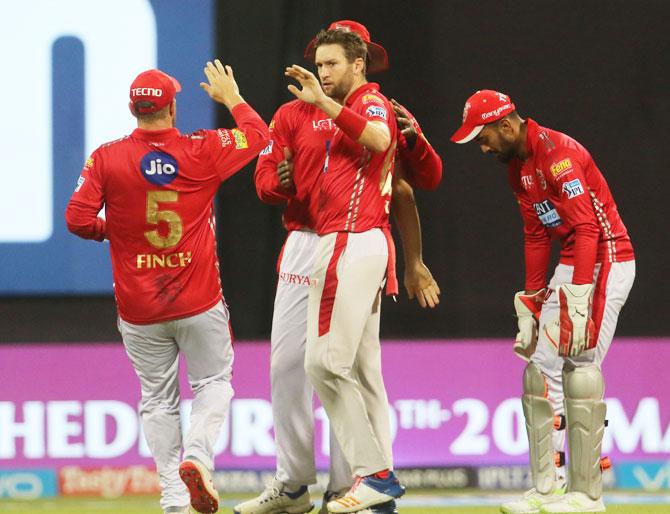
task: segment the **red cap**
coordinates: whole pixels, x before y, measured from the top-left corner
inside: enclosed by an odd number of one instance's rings
[[[371,41],[369,31],[363,24],[350,20],[340,20],[330,24],[327,30],[342,30],[355,33],[360,36],[367,46],[369,62],[367,73],[373,73],[383,71],[389,68],[388,56],[386,51],[382,46]],[[313,62],[315,57],[315,48],[316,38],[313,38],[307,46],[304,53],[304,58]]]
[[[496,121],[502,118],[511,112],[515,111],[515,107],[508,95],[492,90],[479,90],[466,101],[463,112],[463,122],[460,128],[451,136],[451,141],[460,144],[466,143],[477,137],[485,125]]]
[[[132,111],[143,114],[156,112],[165,107],[173,100],[177,92],[181,91],[181,87],[179,83],[176,79],[157,69],[153,69],[142,72],[138,75],[132,83],[130,87],[130,106]],[[152,103],[149,107],[136,108],[136,104],[143,101]]]

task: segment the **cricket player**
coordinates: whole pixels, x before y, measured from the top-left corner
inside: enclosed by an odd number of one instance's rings
[[[381,291],[386,277],[387,293],[397,294],[394,264],[394,248],[388,226],[394,162],[398,135],[392,105],[379,91],[379,86],[366,80],[367,43],[353,30],[331,29],[319,33],[314,41],[315,57],[319,78],[297,64],[287,68],[286,75],[300,83],[301,89],[292,84],[287,87],[301,102],[314,105],[338,126],[326,153],[327,166],[321,174],[316,227],[319,235],[308,300],[307,345],[305,355],[305,371],[317,392],[329,418],[333,430],[356,479],[347,495],[326,504],[330,513],[355,512],[390,502],[403,495],[404,490],[393,472],[388,403],[382,376],[379,331]]]
[[[69,230],[84,239],[109,240],[118,313],[118,325],[126,351],[139,377],[142,392],[141,415],[144,432],[157,468],[162,492],[160,504],[165,513],[188,513],[190,505],[201,514],[217,512],[219,499],[210,477],[213,469],[213,445],[227,414],[233,393],[231,382],[233,352],[228,309],[222,295],[216,247],[212,200],[221,184],[257,155],[268,142],[268,128],[259,116],[241,97],[231,68],[216,60],[205,67],[206,82],[200,84],[213,100],[228,107],[238,127],[233,129],[202,130],[186,135],[176,130],[176,93],[182,89],[177,80],[154,68],[139,74],[130,87],[130,111],[137,119],[138,128],[129,135],[99,147],[86,162],[65,214]],[[183,437],[183,461],[178,376],[178,353],[185,355],[189,381],[194,394],[189,432]],[[106,220],[97,215],[104,205]]]
[[[514,296],[519,328],[514,348],[516,354],[528,361],[524,372],[522,401],[530,447],[530,462],[534,487],[519,500],[502,505],[501,512],[513,514],[545,512],[605,512],[602,496],[601,447],[605,423],[604,382],[600,368],[614,336],[618,317],[634,281],[635,267],[633,247],[606,181],[588,151],[568,135],[541,126],[533,120],[521,118],[508,95],[483,89],[472,95],[465,104],[462,126],[452,135],[452,141],[459,143],[476,142],[484,153],[492,155],[508,165],[508,179],[519,205],[524,225],[525,247],[525,289]],[[561,245],[560,260],[548,285],[546,279],[552,239],[557,239]],[[564,475],[555,471],[555,464],[563,464],[564,425],[567,432],[569,454],[567,493]],[[554,415],[559,421],[554,429]]]
[[[275,479],[262,494],[235,507],[237,514],[277,514],[288,511],[295,513],[311,511],[312,507],[307,486],[316,482],[314,449],[313,389],[304,371],[304,360],[307,329],[307,303],[310,279],[319,237],[316,232],[320,175],[327,170],[327,152],[338,126],[314,105],[295,100],[279,107],[270,124],[270,143],[259,157],[255,175],[256,187],[260,200],[272,204],[286,204],[282,221],[289,232],[278,262],[278,281],[272,329],[271,377],[273,414],[277,452],[277,469]],[[405,254],[405,284],[410,298],[416,296],[422,306],[435,306],[438,302],[439,289],[422,261],[420,230],[412,188],[401,179],[395,181],[391,208],[399,219]],[[394,102],[396,117],[403,130],[397,156],[404,164],[408,181],[425,189],[434,189],[441,181],[442,161],[426,139],[414,117],[398,103]],[[326,513],[328,501],[346,492],[352,484],[351,471],[331,430],[330,461],[330,479],[320,512]],[[368,49],[368,72],[381,71],[389,66],[384,48],[371,42],[367,29],[355,21],[341,20],[331,24],[330,29],[347,29],[360,35]],[[305,51],[306,57],[314,62],[313,40]]]

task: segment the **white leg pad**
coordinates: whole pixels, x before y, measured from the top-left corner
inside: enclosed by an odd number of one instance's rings
[[[554,455],[552,439],[553,429],[553,408],[546,397],[547,387],[545,378],[537,366],[531,362],[526,367],[523,378],[523,393],[522,402],[527,432],[529,440],[530,463],[533,480],[536,490],[542,494],[548,494],[554,490],[555,484],[555,472]]]
[[[602,474],[600,466],[602,440],[605,427],[606,405],[603,400],[604,382],[602,374],[598,366],[594,365],[575,367],[567,361],[563,370],[563,381],[569,453],[568,465],[569,490],[584,493],[595,501],[602,497]]]

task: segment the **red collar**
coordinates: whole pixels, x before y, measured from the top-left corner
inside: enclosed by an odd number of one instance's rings
[[[378,91],[380,87],[379,84],[369,82],[362,85],[351,93],[345,103],[347,107],[351,106],[356,100],[359,97],[364,93],[371,90]]]
[[[131,137],[144,140],[160,140],[171,139],[180,135],[179,129],[175,128],[169,128],[154,130],[150,130],[138,128],[132,132]]]
[[[526,150],[527,158],[529,158],[536,153],[536,149],[538,141],[538,134],[540,130],[540,126],[535,121],[528,117],[526,123],[527,128],[526,143]]]

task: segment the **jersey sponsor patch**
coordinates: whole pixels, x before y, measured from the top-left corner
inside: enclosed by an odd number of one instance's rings
[[[235,149],[244,149],[248,148],[248,142],[245,134],[240,130],[235,128],[231,130],[235,141]]]
[[[269,131],[273,131],[275,127],[275,119],[272,119],[269,125]]]
[[[85,181],[85,179],[84,177],[80,175],[77,181],[77,185],[74,191],[75,192],[79,192]]]
[[[312,127],[314,131],[332,131],[337,127],[331,118],[325,118],[327,119],[312,120]]]
[[[273,140],[269,140],[269,142],[267,146],[261,151],[259,155],[267,155],[271,153],[272,152],[273,144]]]
[[[221,143],[221,146],[224,148],[228,146],[232,143],[232,140],[229,131],[226,129],[218,129],[217,132],[218,135]]]
[[[375,103],[383,105],[383,100],[379,97],[377,95],[371,94],[364,94],[362,98],[362,103],[365,104]]]
[[[554,178],[558,178],[564,174],[572,171],[573,166],[569,157],[558,162],[554,163],[550,166],[550,170]]]
[[[543,201],[533,204],[538,217],[543,225],[548,228],[555,228],[562,224],[562,220],[551,201],[547,199]]]
[[[521,176],[521,183],[524,189],[527,190],[531,189],[531,188],[533,184],[533,176],[531,175],[525,175]]]
[[[387,120],[387,111],[384,107],[375,105],[376,106],[369,106],[366,110],[366,114],[370,117],[379,117],[385,120]]]
[[[567,195],[569,200],[583,194],[584,190],[581,183],[579,179],[575,179],[571,181],[564,183],[562,189]]]
[[[178,175],[178,168],[177,161],[169,154],[162,152],[154,151],[146,154],[142,159],[140,165],[140,170],[144,178],[151,183],[159,186],[163,186],[172,182]]]
[[[94,162],[94,160],[92,156],[91,155],[86,161],[84,165],[84,169],[89,169],[93,166]]]

